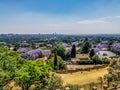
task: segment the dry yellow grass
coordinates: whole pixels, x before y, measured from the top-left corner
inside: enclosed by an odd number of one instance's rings
[[[88,71],[84,71],[80,72],[82,71],[72,73],[71,75],[71,73],[65,74],[59,74],[62,78],[64,82],[64,86],[66,84],[79,84],[80,85],[92,82],[97,82],[98,81],[98,77],[103,77],[106,73],[107,75],[107,68],[102,68],[104,69],[94,70]]]

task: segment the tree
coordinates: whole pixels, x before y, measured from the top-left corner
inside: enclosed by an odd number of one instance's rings
[[[59,56],[57,56],[57,66],[54,65],[54,57],[55,59],[54,55],[51,55],[49,59],[47,61],[47,65],[48,63],[51,67],[52,65],[53,70],[55,67],[60,70],[64,69],[65,65],[65,63],[61,57]]]
[[[60,89],[62,87],[63,83],[63,82],[60,76],[59,76],[54,73],[50,73],[50,75],[48,81],[48,88],[49,90],[53,90]]]
[[[70,60],[71,58],[71,52],[67,52],[66,55],[66,60]]]
[[[22,69],[21,67],[20,69],[16,71],[16,77],[14,79],[18,85],[22,87],[22,90],[28,90],[31,85],[36,83],[41,84],[42,84],[41,87],[46,85],[44,84],[47,83],[45,79],[46,78],[47,78],[51,69],[49,65],[43,65],[45,64],[41,61],[27,61],[26,63],[22,65]]]
[[[108,74],[107,74],[104,76],[105,80],[108,84],[109,87],[109,83],[113,81],[116,82],[114,81],[119,81],[120,79],[119,75],[120,67],[120,59],[115,59],[111,60],[111,61],[108,68]]]
[[[75,58],[76,56],[76,47],[77,46],[73,45],[71,51],[71,58]]]
[[[98,55],[94,55],[91,59],[92,59],[94,64],[102,64],[102,60],[100,59]]]
[[[80,54],[81,53],[86,54],[89,52],[91,46],[89,42],[88,43],[88,39],[85,39],[85,40],[82,45],[81,50]]]
[[[54,55],[54,69],[57,70],[58,69],[57,66],[58,65],[57,62],[58,64],[57,59],[57,52],[55,52]]]
[[[0,49],[0,87],[2,87],[6,85],[12,80],[13,80],[16,74],[15,72],[16,70],[21,68],[22,64],[26,61],[22,59],[16,52],[9,50],[6,48],[1,46]]]
[[[51,51],[52,51],[53,54],[56,50],[58,56],[60,56],[64,61],[65,59],[65,47],[61,45],[57,44],[59,45],[54,46]]]
[[[95,54],[95,53],[94,49],[91,49],[89,53],[90,58],[92,58]]]

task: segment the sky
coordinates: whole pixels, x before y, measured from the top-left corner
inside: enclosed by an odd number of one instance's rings
[[[120,34],[120,0],[0,0],[0,33],[3,34],[11,33],[20,34],[37,34],[39,33],[44,34],[48,34],[55,33],[55,32],[59,34]]]

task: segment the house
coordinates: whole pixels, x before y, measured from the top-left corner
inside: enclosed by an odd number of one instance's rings
[[[100,51],[96,53],[99,57],[100,59],[101,57],[101,59],[106,57],[106,58],[110,59],[110,57],[116,56],[116,54],[110,51]]]

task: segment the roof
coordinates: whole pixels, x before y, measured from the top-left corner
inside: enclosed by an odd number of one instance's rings
[[[89,55],[87,54],[76,54],[76,59],[89,59]]]
[[[99,58],[104,58],[105,57],[109,58],[113,56],[116,56],[116,54],[110,51],[99,51],[98,53],[97,51],[97,56],[98,54]],[[102,55],[105,53],[108,55],[106,56]]]

